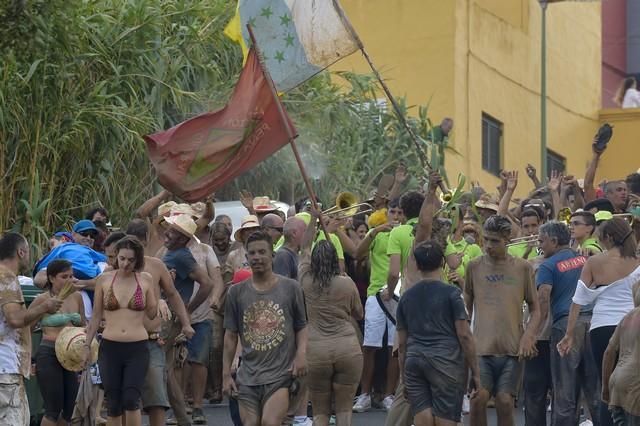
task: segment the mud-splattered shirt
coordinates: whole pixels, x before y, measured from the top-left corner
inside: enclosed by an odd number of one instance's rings
[[[26,378],[29,377],[31,362],[31,344],[30,327],[26,327],[15,329],[9,326],[4,314],[4,306],[13,303],[24,305],[24,300],[18,279],[14,273],[0,265],[0,374],[20,374]]]

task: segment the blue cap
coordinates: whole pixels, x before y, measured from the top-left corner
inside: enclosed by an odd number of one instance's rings
[[[97,234],[98,230],[94,224],[91,220],[84,219],[79,221],[73,226],[72,230],[76,233],[80,233],[86,231],[95,231]]]

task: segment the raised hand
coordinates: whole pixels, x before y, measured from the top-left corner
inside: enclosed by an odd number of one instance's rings
[[[247,191],[248,190],[244,190],[240,192],[240,200],[242,204],[245,208],[251,212],[253,212],[253,200],[254,198],[251,192]]]
[[[507,190],[512,192],[516,189],[518,182],[518,171],[508,171],[510,172],[506,172],[506,188]]]
[[[401,163],[400,162],[396,168],[394,178],[395,178],[394,183],[396,184],[400,184],[404,183],[407,179],[408,177],[407,170],[405,164]]]
[[[434,170],[429,173],[429,179],[428,184],[429,192],[435,193],[438,187],[442,184],[443,180],[441,176],[438,172]]]
[[[529,164],[528,163],[525,169],[527,176],[531,179],[537,178],[536,177],[537,171],[535,167],[533,165]]]
[[[549,179],[547,186],[550,191],[558,191],[562,178],[562,174],[559,172],[555,170],[553,170]]]

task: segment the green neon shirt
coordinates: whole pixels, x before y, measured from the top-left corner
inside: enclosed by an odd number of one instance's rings
[[[367,296],[373,296],[378,292],[386,285],[389,269],[389,256],[387,255],[388,243],[390,235],[390,232],[379,232],[374,238],[369,248],[369,258],[371,271],[370,274],[370,284],[367,290]],[[370,230],[369,234],[374,231]]]
[[[418,218],[414,218],[407,221],[406,223],[395,228],[390,232],[387,250],[387,255],[391,256],[392,255],[400,254],[401,258],[401,270],[404,269],[410,254],[411,249],[415,238],[414,233],[414,225],[418,223]]]

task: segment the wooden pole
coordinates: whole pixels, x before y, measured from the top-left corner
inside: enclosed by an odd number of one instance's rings
[[[307,190],[313,206],[316,211],[321,211],[314,192],[294,140],[296,136],[291,128],[283,107],[278,96],[274,83],[267,69],[262,60],[262,56],[260,51],[250,24],[246,24],[252,42],[252,46],[256,52],[261,67],[273,96],[280,116],[285,126],[290,145],[292,149],[295,159],[301,173],[305,186]],[[326,229],[321,216],[319,223],[327,241],[331,242],[329,234]]]

